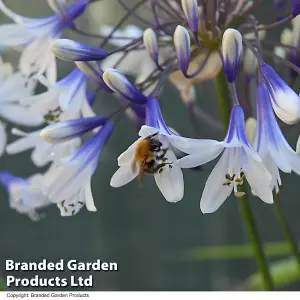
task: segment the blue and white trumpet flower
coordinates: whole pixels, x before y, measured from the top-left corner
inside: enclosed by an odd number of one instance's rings
[[[87,6],[89,1],[87,0],[79,0],[75,3],[73,5],[67,6],[65,1],[58,1],[48,0],[49,6],[54,10],[55,14],[51,16],[43,18],[32,18],[24,17],[15,13],[6,6],[2,0],[0,2],[0,10],[17,24],[8,24],[0,25],[0,43],[10,47],[24,46],[24,49],[21,55],[19,65],[21,73],[25,75],[29,81],[29,79],[37,80],[41,74],[45,73],[49,81],[54,84],[56,80],[56,61],[55,57],[49,48],[49,43],[54,40],[60,37],[65,29],[74,27],[74,20],[82,14]]]

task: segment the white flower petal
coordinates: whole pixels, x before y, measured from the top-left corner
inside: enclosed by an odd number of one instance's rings
[[[168,136],[168,139],[173,146],[179,150],[185,153],[190,154],[198,154],[194,152],[198,152],[212,147],[215,148],[221,147],[219,148],[224,148],[225,145],[227,145],[226,143],[217,141],[216,140],[202,139],[196,139],[181,137],[182,136],[170,135],[172,136]]]
[[[138,176],[139,171],[139,167],[137,166],[134,168],[133,169],[131,165],[129,166],[121,166],[114,174],[111,179],[110,184],[113,187],[117,188],[125,185],[132,181],[132,180]]]
[[[233,188],[230,186],[223,185],[225,181],[225,176],[228,172],[229,154],[230,149],[225,149],[224,153],[214,168],[209,176],[204,188],[200,203],[200,208],[203,213],[212,213],[216,211],[224,202],[231,193]]]
[[[94,171],[94,162],[90,162],[88,165],[84,166],[75,166],[77,167],[64,165],[59,166],[57,172],[57,176],[52,182],[48,182],[45,188],[48,194],[50,199],[53,203],[57,203],[63,200],[72,196],[75,192],[80,190],[83,187],[89,182]]]
[[[179,167],[184,168],[192,168],[203,165],[204,164],[211,161],[221,154],[220,153],[225,149],[223,147],[219,145],[215,145],[215,146],[199,149],[198,148],[199,152],[195,154],[191,154],[184,157],[178,160],[176,163]]]
[[[46,92],[36,95],[28,97],[22,98],[20,101],[21,104],[28,106],[30,106],[31,110],[42,116],[46,115],[49,111],[54,110],[59,106],[58,100],[60,91],[60,89],[54,88]]]
[[[0,26],[0,44],[2,45],[6,45],[10,47],[18,46],[20,45],[24,45],[30,42],[34,37],[34,35],[28,31],[28,30],[24,25],[20,24],[5,24]]]
[[[86,100],[87,102],[86,93],[86,86],[87,84],[85,78],[81,76],[68,87],[63,89],[59,97],[59,102],[62,109],[71,113],[78,113],[82,105]]]
[[[299,154],[300,154],[300,135],[299,135],[296,146],[296,153]]]
[[[139,132],[139,136],[143,137],[144,138],[145,138],[156,133],[158,133],[159,129],[152,127],[151,126],[143,125],[140,130]]]
[[[96,212],[97,210],[96,206],[95,206],[93,197],[91,189],[91,183],[89,182],[85,188],[84,190],[85,196],[85,201],[87,210],[90,211]]]
[[[51,53],[49,46],[49,41],[45,38],[39,38],[35,40],[25,48],[21,55],[20,60],[19,66],[21,73],[25,74],[27,77],[34,78],[38,79],[46,70],[49,63],[53,58],[53,53]]]
[[[27,134],[23,137],[7,145],[6,150],[7,153],[10,154],[15,154],[28,150],[33,149],[37,144],[40,139],[39,133],[40,135],[40,130],[37,131],[33,132]]]
[[[46,77],[50,85],[54,85],[56,83],[57,79],[57,69],[56,58],[54,54],[50,53],[49,52],[49,57],[48,64],[46,70]]]
[[[89,103],[88,103],[87,99],[85,99],[82,104],[81,109],[82,117],[88,118],[91,117],[95,117],[96,115],[96,114],[93,110]]]
[[[21,16],[17,14],[9,8],[4,4],[3,0],[1,0],[0,3],[0,9],[4,14],[15,22],[17,23],[21,23],[26,19]]]
[[[0,121],[0,158],[3,155],[7,141],[6,127],[4,123]]]
[[[21,105],[10,104],[6,104],[1,106],[0,107],[0,116],[4,118],[9,121],[19,125],[30,126],[38,126],[44,123],[44,120],[42,116],[37,114],[31,110],[26,107],[22,107]]]
[[[0,85],[0,103],[8,103],[16,101],[19,101],[20,98],[28,96],[32,94],[34,88],[32,84],[26,85],[26,81],[24,77],[23,77],[21,73],[16,73],[8,78],[5,82]]]
[[[172,167],[166,166],[161,172],[154,175],[156,183],[161,192],[168,202],[176,202],[180,201],[183,197],[184,193],[184,184],[183,175],[180,167],[173,165]],[[175,154],[169,149],[166,155],[167,159],[168,157],[168,162],[175,162],[176,158]]]
[[[272,182],[272,178],[270,174],[262,162],[259,162],[248,157],[249,160],[247,165],[245,165],[243,169],[244,169],[246,176],[246,178],[249,184],[254,191],[257,196],[266,203],[273,203],[272,186],[271,187]]]
[[[131,165],[134,159],[135,155],[136,148],[138,144],[143,138],[141,137],[136,141],[124,152],[118,157],[118,165],[121,166],[126,166]]]
[[[31,155],[31,159],[35,166],[39,167],[43,167],[44,166],[51,161],[51,156],[53,149],[54,146],[45,142],[39,137],[35,146],[34,150],[33,150]]]

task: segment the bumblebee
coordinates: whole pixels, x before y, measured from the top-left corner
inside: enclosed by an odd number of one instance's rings
[[[132,171],[135,172],[137,164],[139,165],[139,177],[140,181],[143,181],[144,175],[152,175],[158,172],[161,173],[164,167],[168,164],[165,156],[168,149],[163,149],[161,141],[157,138],[158,132],[154,134],[147,137],[139,142],[136,148],[134,160],[132,166]]]

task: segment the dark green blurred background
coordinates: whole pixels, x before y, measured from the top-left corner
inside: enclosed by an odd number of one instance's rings
[[[200,212],[199,202],[203,188],[209,172],[185,170],[185,198],[177,204],[169,204],[159,192],[152,178],[148,178],[141,189],[136,181],[120,189],[114,189],[109,186],[110,178],[117,168],[117,158],[136,138],[136,133],[131,123],[124,119],[118,123],[115,134],[103,153],[100,164],[93,179],[92,188],[98,212],[90,213],[84,209],[75,217],[61,218],[55,205],[45,210],[47,216],[38,223],[30,221],[27,217],[10,210],[6,193],[0,189],[1,208],[0,212],[1,228],[0,261],[0,276],[5,279],[5,259],[13,259],[17,261],[36,261],[45,258],[51,261],[76,259],[82,261],[92,261],[98,258],[102,260],[118,262],[120,271],[109,273],[94,273],[94,290],[235,290],[252,273],[256,271],[255,259],[217,260],[197,261],[189,259],[185,251],[194,247],[243,244],[248,243],[248,237],[239,210],[238,200],[231,196],[215,214],[204,215]],[[163,95],[162,109],[168,124],[183,135],[194,136],[194,131],[189,122],[188,115],[173,86],[167,86]],[[300,226],[299,177],[284,174],[282,177],[284,185],[281,198],[282,206],[296,239],[299,240]],[[283,241],[280,229],[275,219],[272,207],[262,203],[257,197],[251,200],[263,241]],[[109,22],[113,24],[121,10],[111,1],[105,1],[110,8],[93,8],[93,18],[87,12],[80,22],[87,29],[97,33],[96,24]],[[17,175],[26,177],[37,171],[30,161],[28,152],[17,156],[5,156],[0,159],[0,170],[5,169]],[[45,1],[31,0],[8,0],[9,6],[19,13],[28,16],[45,16],[49,11]],[[200,88],[198,95],[198,104],[218,117],[217,102],[212,83]],[[114,98],[102,97],[97,100],[96,110],[102,113],[110,111],[117,102]],[[213,138],[222,138],[222,134],[216,133],[204,123],[200,123],[202,133]],[[288,131],[288,135],[294,147],[299,127]],[[41,277],[69,277],[71,272],[64,275],[52,273],[40,273]],[[61,76],[73,67],[71,64],[61,64],[60,70]],[[3,56],[7,59],[11,58],[16,62],[16,54],[11,52]],[[30,277],[34,274],[26,272],[14,275],[22,277]],[[295,284],[285,289],[299,289],[300,285]],[[1,24],[8,20],[1,15],[0,20]],[[87,277],[87,273],[75,273]]]

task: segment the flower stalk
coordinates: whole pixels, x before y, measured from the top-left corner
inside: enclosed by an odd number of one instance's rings
[[[284,235],[289,245],[291,252],[295,258],[300,270],[300,256],[298,247],[296,241],[294,240],[289,227],[287,223],[279,203],[278,204],[278,199],[275,199],[274,204],[274,210]]]
[[[240,202],[241,210],[247,229],[253,247],[258,268],[263,278],[264,284],[264,289],[270,291],[274,290],[273,283],[269,269],[269,267],[266,256],[264,252],[263,246],[261,242],[253,213],[251,209],[248,197],[245,195],[241,197]],[[242,187],[242,191],[245,189]]]
[[[242,214],[246,225],[250,240],[253,247],[254,252],[258,268],[263,278],[265,290],[273,290],[273,284],[269,269],[268,263],[266,258],[256,225],[255,219],[250,206],[248,197],[245,193],[240,199],[241,209]],[[230,92],[224,71],[221,71],[216,78],[215,85],[218,96],[219,102],[219,108],[224,125],[227,130],[228,125],[229,125],[231,105],[231,97]],[[243,185],[239,191],[243,193],[246,191]]]
[[[222,70],[218,75],[216,78],[215,83],[216,90],[218,95],[218,103],[219,109],[223,123],[225,127],[225,129],[227,129],[229,124],[230,118],[231,104],[231,100],[230,91],[228,87],[226,77],[224,71]]]

